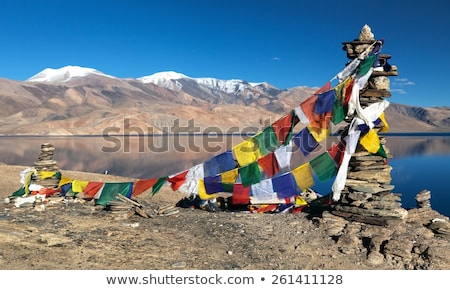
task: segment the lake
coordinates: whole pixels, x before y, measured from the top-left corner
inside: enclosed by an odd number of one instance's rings
[[[15,165],[33,166],[39,155],[41,144],[47,142],[52,143],[56,148],[54,158],[58,163],[60,170],[71,170],[98,173],[107,173],[134,178],[153,178],[174,174],[187,169],[231,148],[248,137],[232,135],[212,136],[172,136],[164,135],[162,136],[123,136],[119,137],[109,136],[105,137],[97,136],[55,137],[20,137],[0,136],[0,143],[1,149],[0,156],[0,162]],[[450,217],[450,191],[449,186],[450,170],[450,133],[428,135],[424,134],[386,134],[387,146],[394,157],[389,159],[389,163],[393,168],[391,172],[392,180],[391,184],[395,185],[393,192],[402,194],[402,203],[404,208],[415,207],[415,195],[423,189],[430,189],[432,197],[431,202],[432,208]],[[324,183],[316,182],[313,189],[322,194],[326,194],[330,191],[332,180]],[[291,169],[307,161],[305,157],[296,150],[293,156]],[[328,148],[329,144],[322,147]]]

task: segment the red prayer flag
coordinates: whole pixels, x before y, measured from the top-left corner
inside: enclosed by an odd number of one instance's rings
[[[94,198],[94,197],[97,193],[102,187],[104,183],[102,182],[89,182],[86,186],[83,193],[84,197]]]
[[[340,166],[342,162],[344,156],[345,150],[346,145],[342,142],[339,142],[339,143],[332,146],[331,148],[327,150],[332,159],[336,162],[336,165]]]
[[[138,180],[134,183],[133,188],[132,197],[142,194],[145,191],[153,187],[153,186],[158,180],[158,178],[151,178],[153,179],[148,179]]]
[[[276,121],[272,124],[272,127],[280,143],[284,143],[284,142],[291,131],[292,126],[293,122],[293,116],[292,114],[288,114]]]
[[[231,198],[232,204],[235,205],[239,204],[242,205],[246,205],[250,203],[250,193],[251,187],[249,187],[251,186],[245,187],[241,184],[235,184],[233,188],[233,192]]]
[[[171,184],[171,186],[173,190],[174,191],[178,190],[181,185],[186,181],[186,176],[189,170],[187,170],[185,171],[167,179]]]
[[[274,153],[270,152],[269,154],[258,159],[257,161],[259,165],[267,175],[269,177],[271,177],[275,175],[279,172],[279,167],[278,162]]]

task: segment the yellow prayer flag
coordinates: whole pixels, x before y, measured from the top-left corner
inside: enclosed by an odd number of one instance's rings
[[[295,205],[299,206],[303,205],[307,205],[308,204],[301,196],[297,196],[295,201]]]
[[[204,181],[203,179],[199,179],[198,182],[198,195],[201,200],[207,200],[212,199],[217,197],[217,195],[215,194],[207,194],[204,183]]]
[[[83,192],[89,182],[90,181],[73,180],[72,183],[72,190],[74,193]]]
[[[376,130],[374,129],[370,129],[367,134],[366,134],[361,138],[360,139],[360,143],[368,152],[373,153],[377,153],[380,147],[380,141]]]
[[[384,127],[379,131],[382,132],[388,132],[389,130],[389,126],[385,118],[385,114],[384,112],[379,116],[381,117],[379,117],[384,125]]]
[[[39,174],[41,178],[42,179],[46,179],[51,177],[55,175],[56,172],[52,171],[40,171]]]
[[[309,162],[299,166],[291,171],[292,175],[293,175],[298,187],[304,191],[314,185],[314,182]]]
[[[236,168],[222,173],[220,174],[221,176],[221,182],[223,183],[227,183],[234,184],[238,176],[239,172],[238,173],[238,168]]]
[[[249,139],[244,141],[234,147],[233,146],[233,151],[234,155],[240,166],[244,166],[254,162],[262,156],[259,147],[252,138]]]
[[[316,141],[319,143],[325,139],[330,135],[330,130],[326,128],[319,128],[309,125],[308,128],[309,131]]]
[[[68,183],[72,182],[72,179],[68,178],[69,177],[62,176],[58,185],[58,187],[60,187]]]

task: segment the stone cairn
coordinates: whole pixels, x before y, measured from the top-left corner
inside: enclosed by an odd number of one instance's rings
[[[340,200],[331,213],[347,220],[363,222],[364,223],[378,225],[387,225],[394,221],[400,221],[407,215],[407,211],[401,207],[401,195],[392,193],[394,186],[390,184],[391,180],[390,172],[392,168],[388,163],[388,158],[391,158],[389,149],[386,145],[386,139],[380,135],[380,143],[386,153],[387,158],[368,152],[359,144],[350,161],[345,188],[342,192]],[[365,87],[360,90],[360,103],[363,108],[380,101],[391,96],[390,91],[390,83],[388,77],[398,75],[396,66],[388,66],[391,70],[379,69],[374,69]],[[343,50],[345,50],[350,61],[354,59],[375,41],[373,35],[369,26],[365,25],[361,30],[359,38],[351,42],[344,42]],[[386,68],[387,60],[392,56],[385,54],[379,54],[379,68]],[[380,131],[384,126],[381,121],[374,129]],[[349,118],[349,124],[353,118]]]
[[[40,173],[44,171],[51,172],[58,172],[59,170],[57,163],[53,158],[55,148],[52,144],[48,143],[43,143],[41,146],[41,151],[37,159],[34,164],[34,168],[38,173],[32,177],[32,182],[47,188],[55,188],[58,186],[60,179],[57,175],[42,179]]]

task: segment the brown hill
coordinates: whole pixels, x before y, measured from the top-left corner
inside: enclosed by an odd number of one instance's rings
[[[224,133],[253,132],[269,124],[294,108],[313,93],[317,88],[297,87],[286,90],[281,90],[266,83],[250,84],[241,80],[232,93],[218,86],[212,87],[188,78],[176,80],[176,90],[135,79],[121,79],[96,75],[74,78],[64,82],[20,82],[0,78],[0,134],[53,135],[140,134],[170,132],[194,133],[205,132]],[[448,131],[450,127],[450,107],[432,108],[413,107],[397,104],[391,104],[386,114],[392,132],[407,131]]]

